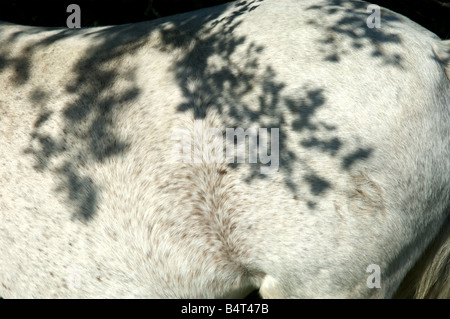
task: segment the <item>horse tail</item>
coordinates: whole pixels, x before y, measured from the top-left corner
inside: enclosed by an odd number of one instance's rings
[[[420,299],[450,299],[450,217],[448,217],[436,238],[432,242],[416,264],[409,272],[405,278],[394,296],[395,298]],[[448,211],[450,214],[450,207]]]

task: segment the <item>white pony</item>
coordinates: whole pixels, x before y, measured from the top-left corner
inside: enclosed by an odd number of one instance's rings
[[[449,297],[450,111],[450,41],[445,41],[406,18],[383,8],[378,13],[380,27],[373,27],[378,11],[368,10],[367,2],[340,0],[246,0],[139,24],[81,29],[43,28],[0,23],[0,296],[7,298],[122,298],[135,297],[168,298],[214,298],[243,297],[257,288],[263,298],[332,298]],[[217,155],[242,137],[242,131],[249,136],[247,151],[234,157]],[[256,150],[269,143],[269,150],[250,160]],[[262,172],[263,167],[275,168],[268,174]]]

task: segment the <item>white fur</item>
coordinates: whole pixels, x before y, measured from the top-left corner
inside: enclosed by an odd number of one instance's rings
[[[153,21],[130,25],[73,30],[30,27],[0,23],[0,296],[7,298],[139,297],[182,298],[240,297],[260,286],[262,297],[281,298],[323,297],[344,298],[392,297],[403,279],[435,237],[449,215],[450,173],[449,126],[450,83],[445,74],[450,45],[406,18],[383,8],[381,29],[367,28],[367,3],[358,1],[267,0],[243,1]],[[203,120],[204,128],[280,128],[280,168],[277,174],[261,176],[258,164],[178,163],[170,160],[174,145],[171,135],[176,128],[193,129],[194,120]],[[372,263],[381,266],[381,289],[366,287],[366,268]]]

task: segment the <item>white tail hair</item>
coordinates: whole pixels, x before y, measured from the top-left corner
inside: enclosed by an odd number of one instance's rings
[[[450,299],[450,219],[448,219],[435,239],[429,246],[420,259],[407,275],[403,281],[394,297],[405,299]]]

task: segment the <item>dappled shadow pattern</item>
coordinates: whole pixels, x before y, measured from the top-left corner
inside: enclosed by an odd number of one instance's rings
[[[73,74],[75,80],[69,83],[63,88],[66,93],[75,96],[73,100],[64,106],[63,111],[64,116],[63,135],[53,136],[40,129],[55,115],[46,104],[53,93],[39,87],[34,88],[27,98],[39,112],[30,135],[30,143],[23,153],[33,155],[35,159],[35,169],[42,171],[49,171],[57,175],[62,182],[56,190],[67,193],[67,199],[74,208],[74,217],[86,221],[95,215],[98,202],[98,187],[90,176],[83,175],[82,168],[95,162],[101,162],[110,157],[119,155],[127,150],[128,144],[114,134],[113,112],[119,112],[122,107],[136,99],[140,92],[139,84],[132,81],[126,91],[120,94],[111,88],[117,78],[125,76],[119,69],[114,67],[114,63],[123,56],[130,55],[141,47],[148,31],[143,28],[128,26],[96,30],[94,36],[98,43],[82,54],[73,69],[66,72]],[[20,87],[30,80],[31,63],[36,53],[76,34],[77,30],[63,29],[39,41],[32,41],[23,48],[21,54],[12,57],[8,50],[14,43],[19,42],[23,36],[41,33],[40,29],[26,29],[1,39],[0,60],[0,72],[7,67],[14,70],[13,84]],[[51,161],[57,157],[66,159],[56,166]],[[129,73],[128,78],[134,78]],[[126,72],[132,73],[133,69]]]
[[[402,58],[398,53],[392,52],[387,52],[383,49],[383,45],[388,44],[401,44],[401,38],[394,28],[389,26],[389,22],[399,21],[399,17],[392,12],[382,8],[380,13],[381,23],[381,28],[369,28],[367,24],[367,20],[372,11],[367,12],[368,3],[364,2],[343,0],[332,0],[326,5],[315,5],[311,6],[306,10],[326,13],[330,19],[335,20],[331,23],[324,23],[324,21],[309,20],[308,23],[324,30],[323,37],[316,41],[321,44],[324,55],[324,61],[333,62],[338,63],[345,54],[350,50],[356,50],[369,49],[371,57],[378,57],[387,65],[393,65],[398,67],[402,67]]]
[[[150,33],[156,31],[160,33],[162,41],[158,48],[163,52],[177,50],[182,53],[173,69],[177,83],[186,101],[178,105],[178,112],[193,112],[195,119],[204,119],[211,110],[227,116],[227,127],[246,127],[255,126],[280,129],[280,173],[286,186],[295,197],[298,193],[300,181],[309,185],[308,192],[314,197],[321,196],[333,188],[333,181],[328,180],[313,169],[294,149],[300,147],[321,152],[322,156],[341,157],[342,169],[347,170],[372,155],[372,149],[362,146],[348,154],[342,154],[346,141],[336,135],[325,139],[318,133],[325,132],[332,134],[337,131],[337,126],[316,119],[317,112],[328,105],[326,88],[302,82],[295,97],[285,93],[286,83],[279,79],[275,70],[268,65],[261,68],[260,56],[267,44],[250,41],[247,37],[234,32],[242,23],[246,13],[256,11],[263,0],[239,2],[164,19],[164,28],[159,22],[115,27],[104,29],[92,29],[91,36],[98,42],[80,56],[72,70],[67,70],[75,76],[63,89],[75,98],[63,108],[64,122],[63,136],[53,137],[39,130],[52,116],[52,111],[46,107],[45,102],[51,93],[37,86],[27,98],[40,110],[29,139],[30,143],[25,153],[34,155],[37,170],[50,171],[60,176],[62,182],[58,191],[67,192],[67,198],[76,209],[74,216],[86,221],[95,216],[99,190],[92,177],[82,174],[82,168],[93,163],[101,163],[108,158],[124,154],[130,147],[129,143],[114,134],[114,118],[125,106],[138,98],[145,83],[137,83],[133,77],[134,69],[125,70],[115,66],[115,61],[124,56],[131,56],[144,45]],[[358,2],[334,1],[335,5],[345,4],[346,8],[312,6],[308,10],[322,10],[330,15],[343,10],[343,17],[333,25],[320,26],[329,37],[317,40],[324,45],[324,60],[338,63],[343,52],[332,34],[339,34],[351,40],[355,51],[371,44],[372,56],[382,56],[387,64],[401,65],[401,56],[384,56],[381,43],[402,41],[396,35],[370,29],[365,26],[367,15]],[[35,53],[75,34],[74,30],[61,30],[46,38],[27,45],[20,54],[13,57],[8,53],[8,46],[20,40],[21,36],[39,32],[34,29],[26,29],[4,39],[0,33],[0,72],[6,68],[12,68],[15,73],[13,83],[18,87],[27,83],[30,77],[30,62]],[[119,94],[113,87],[115,79],[126,76],[130,78],[129,87]],[[256,178],[267,178],[260,170],[259,165],[252,165],[250,174],[245,179],[249,184]],[[248,105],[244,97],[255,89],[258,85],[258,105]],[[307,134],[294,145],[288,144],[287,131]],[[237,65],[231,57],[238,51],[245,52],[246,58]],[[62,155],[69,159],[52,168],[51,160]],[[295,180],[297,163],[301,165],[304,173],[301,181]],[[222,66],[211,65],[210,61],[212,57]],[[221,16],[226,8],[231,8],[230,14]],[[355,26],[363,33],[355,34],[353,30]],[[308,207],[315,208],[315,203],[311,200]],[[383,19],[396,19],[386,14]]]
[[[234,31],[242,22],[240,18],[243,14],[257,9],[261,0],[257,1],[243,1],[235,6],[229,15],[220,18],[212,14],[199,17],[191,14],[187,20],[181,20],[169,29],[163,31],[164,50],[182,49],[185,53],[176,66],[176,76],[187,102],[177,107],[180,112],[192,111],[196,119],[204,119],[208,111],[213,110],[228,117],[227,127],[235,128],[255,124],[259,127],[279,128],[280,170],[284,177],[285,185],[295,194],[298,190],[298,181],[292,179],[295,163],[301,161],[287,143],[286,132],[290,127],[282,105],[287,105],[291,113],[296,119],[292,127],[296,131],[316,129],[309,119],[314,115],[315,110],[325,104],[325,97],[322,88],[304,88],[305,98],[297,101],[281,94],[285,84],[277,80],[277,73],[269,66],[261,70],[259,55],[264,49],[264,44],[249,41],[246,37],[234,35]],[[304,180],[310,184],[314,194],[318,195],[326,190],[329,184],[316,176],[309,175]],[[255,85],[261,85],[258,107],[246,104],[244,97],[253,90]],[[268,178],[260,172],[260,163],[250,165],[251,171],[244,181],[249,183],[256,178]],[[246,59],[238,64],[230,57],[238,51],[246,52]],[[207,63],[210,57],[220,60],[223,67],[214,67]],[[212,19],[211,28],[205,30],[204,25]],[[190,82],[200,79],[193,88]],[[204,103],[194,103],[194,97]],[[262,120],[270,119],[268,123]],[[232,168],[237,164],[230,164]]]
[[[193,112],[195,119],[204,119],[210,110],[228,116],[227,126],[232,128],[248,126],[279,128],[280,170],[286,186],[291,190],[294,196],[298,194],[300,181],[295,179],[295,166],[300,162],[306,172],[302,180],[310,186],[309,192],[314,196],[320,196],[332,188],[332,183],[313,170],[304,159],[299,158],[295,150],[298,146],[319,150],[326,156],[336,156],[343,147],[345,142],[337,136],[327,139],[320,137],[322,131],[332,132],[336,130],[335,126],[315,119],[316,111],[328,105],[326,88],[306,84],[299,88],[295,98],[284,92],[287,84],[277,79],[276,71],[268,65],[262,70],[260,57],[265,48],[265,44],[251,41],[245,36],[237,35],[235,31],[242,23],[243,14],[257,10],[262,0],[256,1],[242,1],[236,4],[228,14],[218,17],[219,11],[211,10],[209,14],[195,15],[187,15],[185,19],[181,19],[162,32],[163,50],[182,49],[184,53],[175,66],[176,78],[187,102],[179,105],[178,110],[182,112]],[[347,8],[344,13],[346,17],[328,30],[353,39],[358,50],[358,39],[342,26],[358,24],[368,29],[366,25],[367,14],[356,14]],[[349,169],[358,161],[369,158],[371,154],[370,148],[364,148],[364,151],[354,150],[350,155],[342,155],[342,169]],[[374,54],[383,54],[379,48],[379,43],[399,40],[395,35],[381,34],[374,37],[375,41],[372,45]],[[302,133],[307,132],[309,137],[299,141],[298,145],[288,145],[286,133],[289,131]],[[254,90],[254,86],[260,86],[258,106],[246,104],[245,96]],[[260,164],[252,164],[250,173],[244,180],[249,183],[256,178],[268,178],[260,172]],[[246,52],[246,58],[238,63],[231,57],[238,52]],[[370,30],[357,38],[373,39],[373,35]],[[220,61],[219,68],[209,62],[211,57]],[[311,6],[310,10],[324,9]],[[229,165],[233,168],[238,167],[235,163]],[[209,26],[205,27],[209,21],[213,21]],[[386,61],[392,59],[386,56]],[[295,118],[292,122],[288,118]]]

